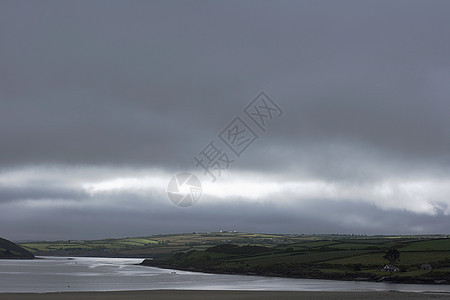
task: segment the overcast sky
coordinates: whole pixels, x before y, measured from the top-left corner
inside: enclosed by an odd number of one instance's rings
[[[410,1],[93,1],[3,1],[0,9],[0,236],[14,240],[85,239],[228,229],[253,232],[296,233],[353,233],[372,234],[447,233],[450,226],[450,1]],[[200,179],[204,193],[195,205],[184,208],[174,205],[167,196],[168,182],[178,172],[190,172]],[[221,142],[219,135],[238,116],[258,137],[239,157]],[[212,141],[233,161],[215,182],[192,160]],[[284,111],[266,122],[266,131],[261,130],[243,110],[262,90]]]

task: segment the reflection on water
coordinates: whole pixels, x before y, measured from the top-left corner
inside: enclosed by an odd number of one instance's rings
[[[86,258],[44,257],[44,259],[32,260],[0,260],[0,292],[43,292],[137,290],[167,289],[232,290],[277,290],[332,291],[390,290],[405,291],[431,291],[450,292],[450,286],[418,285],[412,285],[385,283],[362,282],[277,278],[252,276],[208,274],[193,272],[168,270],[134,265],[140,263],[143,259],[105,258]]]

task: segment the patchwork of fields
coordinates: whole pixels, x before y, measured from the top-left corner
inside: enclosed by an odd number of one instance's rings
[[[211,272],[254,274],[311,278],[356,279],[377,280],[384,277],[405,279],[405,282],[425,282],[446,280],[450,283],[450,238],[444,235],[424,236],[365,236],[343,235],[287,235],[243,233],[189,233],[184,234],[158,235],[146,237],[96,240],[92,241],[63,241],[23,243],[21,246],[37,255],[90,256],[104,256],[156,258],[145,262],[150,265]],[[397,265],[401,271],[391,274],[380,270],[387,262],[383,257],[386,251],[394,248],[400,252],[400,260]],[[432,270],[421,270],[421,264],[431,264]]]

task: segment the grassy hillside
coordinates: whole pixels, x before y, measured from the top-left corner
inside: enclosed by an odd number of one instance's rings
[[[260,246],[241,246],[230,244],[216,246],[203,250],[191,250],[155,260],[144,260],[143,265],[195,271],[218,273],[247,274],[309,278],[356,280],[366,280],[370,281],[383,280],[410,283],[450,283],[450,239],[436,236],[420,237],[357,237],[335,237],[329,236],[319,240],[304,240],[286,244]],[[397,264],[401,271],[390,274],[380,270],[387,262],[383,257],[386,251],[394,247],[400,251],[400,260]],[[430,264],[433,270],[421,270],[421,264]]]
[[[10,241],[2,238],[0,238],[0,259],[30,259],[34,258],[34,255],[30,252]]]
[[[215,245],[230,243],[241,245],[251,244],[252,245],[274,245],[292,243],[303,241],[309,241],[313,242],[324,238],[320,236],[283,235],[244,233],[186,233],[182,234],[154,235],[155,236],[97,240],[75,241],[71,240],[67,241],[40,242],[22,243],[21,246],[37,255],[78,256],[96,256],[119,257],[135,257],[150,258],[166,256],[176,252],[194,250],[203,250]]]

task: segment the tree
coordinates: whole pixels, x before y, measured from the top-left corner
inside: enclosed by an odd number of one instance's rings
[[[388,260],[391,265],[395,266],[395,265],[400,259],[400,254],[398,250],[396,249],[391,249],[387,251],[383,257],[384,259]]]

